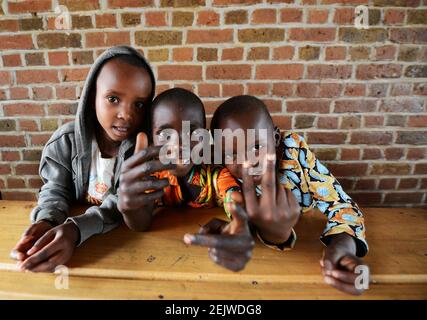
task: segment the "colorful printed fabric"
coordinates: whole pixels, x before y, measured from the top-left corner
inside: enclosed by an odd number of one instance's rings
[[[189,174],[188,183],[194,185],[201,187],[200,195],[193,201],[184,203],[182,192],[177,177],[166,170],[152,175],[160,179],[168,177],[170,185],[164,189],[165,192],[161,200],[158,204],[159,205],[173,206],[186,204],[196,208],[205,207],[209,208],[215,206],[215,204],[222,207],[224,202],[232,191],[241,191],[238,183],[226,168],[218,166],[202,165],[198,166],[194,166]],[[230,217],[230,213],[225,208],[226,214]]]
[[[357,247],[357,255],[360,257],[365,256],[368,250],[368,245],[365,239],[364,217],[356,203],[346,194],[337,180],[329,171],[315,156],[310,150],[304,138],[295,133],[282,133],[283,155],[279,163],[279,180],[284,186],[292,191],[302,208],[302,212],[306,212],[316,207],[327,216],[328,220],[327,225],[320,239],[323,243],[328,244],[328,236],[345,232],[356,239]]]

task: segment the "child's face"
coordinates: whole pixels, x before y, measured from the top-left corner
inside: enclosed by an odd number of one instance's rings
[[[179,133],[179,138],[180,154],[182,158],[183,137],[182,126],[183,121],[190,121],[190,134],[198,129],[204,128],[205,122],[204,116],[199,108],[190,106],[181,107],[176,105],[172,102],[160,102],[160,104],[155,107],[152,114],[152,132],[153,142],[155,146],[160,146],[165,144],[166,142],[161,132],[165,129],[172,129]],[[189,173],[193,166],[192,162],[188,163],[178,164],[176,169],[170,171],[174,176],[183,177]],[[192,149],[198,142],[191,141],[190,146]],[[191,139],[191,137],[186,137],[186,139]]]
[[[105,141],[114,143],[120,142],[127,139],[135,133],[139,129],[143,119],[144,111],[148,104],[151,91],[152,91],[152,82],[148,72],[144,68],[133,66],[116,59],[112,59],[104,64],[96,80],[96,96],[95,103],[97,119],[102,129],[101,136]]]
[[[274,129],[271,123],[262,116],[254,113],[253,114],[237,115],[231,116],[221,121],[218,129],[230,129],[233,131],[241,128],[245,133],[245,138],[248,137],[247,132],[248,129],[253,129],[257,130],[262,129],[267,129],[267,137],[263,137],[256,134],[255,142],[248,141],[245,139],[245,144],[238,144],[235,138],[233,141],[233,145],[227,145],[223,138],[222,145],[222,160],[224,164],[230,172],[235,178],[242,178],[242,170],[243,164],[238,162],[237,154],[242,154],[247,155],[247,152],[254,152],[258,162],[251,164],[255,167],[260,166],[268,153],[275,153],[274,133]],[[262,174],[257,175],[253,175],[254,183],[257,185],[261,184]],[[227,162],[232,162],[232,164],[227,164]]]

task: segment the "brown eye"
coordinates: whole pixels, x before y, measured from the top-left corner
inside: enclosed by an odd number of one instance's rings
[[[119,102],[119,101],[118,97],[114,96],[108,96],[107,98],[110,103],[115,104]]]
[[[136,103],[135,104],[136,108],[141,109],[146,105],[141,101]]]

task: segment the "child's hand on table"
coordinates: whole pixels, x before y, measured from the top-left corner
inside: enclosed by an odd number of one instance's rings
[[[34,244],[26,253],[28,257],[23,261],[19,262],[18,266],[22,271],[41,272],[53,272],[57,266],[67,263],[73,254],[74,251],[79,240],[80,232],[77,226],[72,222],[67,222],[65,223],[53,228],[48,231],[34,243]]]
[[[208,253],[210,258],[216,263],[224,267],[233,271],[239,271],[243,269],[252,256],[252,251],[254,246],[254,242],[249,230],[247,214],[241,205],[235,201],[224,203],[224,205],[228,205],[233,218],[231,222],[227,222],[219,219],[213,219],[205,225],[201,227],[198,234],[193,235],[189,234],[184,234],[184,242],[189,245],[198,245],[208,247]]]
[[[356,281],[360,274],[355,272],[356,266],[364,266],[368,274],[363,276],[369,281],[370,277],[369,273],[369,269],[362,259],[356,256],[356,244],[354,239],[349,235],[345,233],[342,233],[332,236],[333,238],[329,244],[324,250],[322,259],[320,261],[323,276],[326,283],[343,292],[355,295],[360,295],[364,292],[363,288],[356,288]]]
[[[150,175],[160,171],[176,168],[174,164],[164,165],[158,158],[161,147],[148,147],[148,141],[147,136],[143,133],[139,133],[137,137],[136,146],[134,155],[125,161],[122,166],[120,180],[120,185],[118,206],[119,210],[122,214],[128,214],[143,207],[153,204],[155,200],[161,198],[164,192],[163,190],[169,183],[168,179],[158,179]]]
[[[268,242],[274,244],[281,244],[287,241],[292,233],[292,229],[298,221],[300,214],[300,207],[295,197],[290,190],[284,188],[278,184],[276,179],[275,154],[268,154],[266,158],[266,170],[261,181],[262,195],[257,198],[253,177],[249,173],[250,164],[245,162],[242,169],[242,173],[243,183],[242,188],[245,201],[245,206],[250,222],[256,226],[259,236]]]
[[[34,223],[25,231],[13,250],[12,250],[10,254],[11,258],[21,261],[25,260],[27,257],[27,252],[34,244],[38,240],[47,232],[54,227],[51,223],[47,221],[41,220],[41,221]]]

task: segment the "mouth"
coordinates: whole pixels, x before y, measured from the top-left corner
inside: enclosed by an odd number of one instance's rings
[[[130,131],[130,127],[120,126],[113,126],[112,128],[115,135],[119,137],[127,137],[129,135]]]

